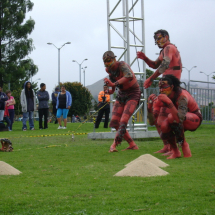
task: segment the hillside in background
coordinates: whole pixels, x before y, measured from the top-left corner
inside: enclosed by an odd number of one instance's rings
[[[98,100],[98,96],[99,92],[103,90],[104,81],[103,81],[105,77],[91,85],[85,87],[91,92],[91,93],[93,97],[97,102]],[[201,83],[195,82],[191,82],[191,87],[198,88],[207,88],[207,83]],[[214,84],[211,84],[209,85],[210,89],[215,89],[215,82],[214,80]],[[182,79],[181,82],[183,82],[187,84],[188,80],[186,79]],[[213,80],[209,81],[212,82],[213,82]],[[107,78],[109,77],[107,76],[106,76]]]

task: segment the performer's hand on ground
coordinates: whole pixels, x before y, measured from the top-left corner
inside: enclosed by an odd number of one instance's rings
[[[110,87],[114,87],[115,86],[114,83],[112,83],[109,79],[105,78],[104,81],[106,85]]]
[[[146,58],[145,54],[142,52],[138,51],[137,54],[137,58],[139,58],[143,60]]]
[[[150,78],[149,78],[145,80],[144,85],[143,85],[145,89],[146,89],[151,86],[152,82]]]

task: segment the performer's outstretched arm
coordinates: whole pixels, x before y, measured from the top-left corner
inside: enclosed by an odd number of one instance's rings
[[[161,60],[160,62],[159,58],[155,61],[150,60],[143,52],[137,52],[137,57],[145,61],[146,64],[150,67],[154,69],[157,69],[161,63]]]

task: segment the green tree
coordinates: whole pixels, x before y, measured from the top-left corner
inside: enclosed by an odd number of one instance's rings
[[[81,84],[78,82],[65,82],[65,83],[60,84],[65,86],[66,90],[70,92],[72,96],[72,105],[71,107],[68,115],[71,116],[74,114],[80,115],[84,116],[83,115],[87,114],[92,106],[92,100],[93,98],[89,90]]]
[[[34,48],[33,44],[33,40],[27,37],[32,33],[35,23],[33,19],[29,19],[25,21],[27,12],[33,10],[33,3],[29,0],[1,0],[0,3],[0,86],[3,86],[4,83],[12,83],[11,88],[16,88],[12,85],[18,81],[16,80],[22,80],[26,78],[26,76],[32,76],[37,73],[38,69],[34,64],[33,60],[26,57],[31,53]]]

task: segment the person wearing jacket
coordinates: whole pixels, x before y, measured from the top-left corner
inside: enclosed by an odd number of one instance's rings
[[[5,101],[9,100],[8,99],[7,95],[3,92],[2,91],[2,87],[0,87],[0,121],[3,121],[4,115],[5,105]]]
[[[27,127],[26,122],[29,116],[29,122],[30,130],[36,130],[34,129],[34,125],[33,116],[34,110],[36,110],[36,97],[34,91],[33,91],[31,83],[28,81],[26,81],[24,85],[24,88],[21,92],[20,98],[20,102],[22,107],[23,117],[23,121],[22,119],[23,125],[22,130],[25,131],[27,130]]]
[[[42,128],[46,129],[48,128],[47,121],[48,119],[49,107],[48,103],[49,99],[49,94],[46,90],[46,85],[43,83],[40,84],[40,89],[37,93],[37,97],[39,102],[38,110],[39,114],[39,129],[44,129]],[[42,124],[42,119],[44,115],[44,128]]]
[[[66,129],[67,121],[67,116],[72,103],[72,97],[69,91],[66,91],[66,89],[64,85],[62,86],[61,87],[61,92],[58,93],[57,100],[56,108],[57,110],[57,117],[59,125],[58,129]],[[61,115],[63,115],[64,125],[64,127],[62,127],[61,122]]]
[[[99,125],[102,119],[104,113],[105,113],[105,117],[104,128],[108,128],[108,124],[110,111],[110,96],[111,95],[107,94],[108,90],[108,86],[106,85],[104,85],[104,90],[99,92],[98,99],[99,103],[98,106],[99,110],[95,125],[95,128],[99,128]]]
[[[57,87],[55,88],[55,92],[53,92],[51,96],[52,96],[52,101],[53,109],[52,114],[56,117],[55,124],[59,123],[58,122],[56,115],[57,111],[56,107],[58,92],[59,94],[59,87]]]

